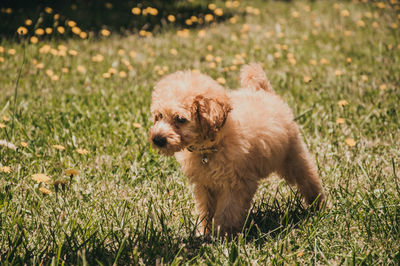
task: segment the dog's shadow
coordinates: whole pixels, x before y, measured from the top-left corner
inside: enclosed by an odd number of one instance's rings
[[[257,244],[262,244],[270,238],[274,238],[280,234],[289,232],[298,227],[298,225],[304,222],[312,214],[313,210],[304,206],[300,198],[295,194],[284,200],[275,198],[271,200],[263,199],[254,205],[250,211],[245,224],[242,230],[242,237],[246,239],[246,241],[254,242]]]

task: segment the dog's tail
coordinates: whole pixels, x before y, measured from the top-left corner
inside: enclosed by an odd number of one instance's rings
[[[273,90],[267,77],[260,64],[256,63],[251,63],[247,65],[244,65],[241,69],[240,77],[241,79],[241,87],[244,88],[252,88],[257,90],[261,89],[264,90],[268,92],[273,92]]]

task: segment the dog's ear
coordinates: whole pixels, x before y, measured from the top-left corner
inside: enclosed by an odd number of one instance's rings
[[[232,109],[228,96],[224,96],[216,98],[208,98],[201,95],[197,95],[194,99],[192,107],[192,113],[194,117],[196,117],[198,123],[202,134],[204,138],[208,138],[214,140],[217,132],[222,128],[226,121],[228,114]]]

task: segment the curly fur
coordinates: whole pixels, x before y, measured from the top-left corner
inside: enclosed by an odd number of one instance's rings
[[[314,203],[317,207],[321,205],[325,198],[320,179],[312,157],[309,153],[303,141],[291,110],[272,89],[270,84],[260,65],[252,63],[241,68],[241,89],[232,91],[226,90],[208,76],[188,71],[173,73],[163,78],[157,83],[153,92],[151,109],[154,119],[154,124],[150,130],[150,138],[154,147],[166,155],[175,155],[184,172],[194,186],[194,194],[199,214],[203,220],[202,225],[205,233],[210,233],[212,223],[224,233],[235,233],[241,230],[260,180],[275,172],[290,184],[296,185],[308,204]],[[156,137],[165,139],[165,146],[159,146],[154,143]],[[203,163],[206,156],[207,162]]]

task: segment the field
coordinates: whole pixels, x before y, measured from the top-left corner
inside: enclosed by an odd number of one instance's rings
[[[78,265],[177,264],[331,264],[400,265],[400,30],[400,7],[398,1],[385,2],[357,1],[218,1],[210,5],[204,1],[181,1],[188,17],[172,15],[152,7],[134,4],[126,10],[133,21],[143,16],[160,18],[154,27],[119,30],[100,26],[90,31],[80,27],[79,18],[64,19],[64,32],[52,21],[49,33],[37,31],[43,21],[56,18],[57,8],[43,9],[31,25],[20,14],[20,33],[1,37],[0,47],[0,264],[73,264]],[[242,233],[233,239],[221,238],[204,239],[195,235],[198,224],[191,188],[174,159],[161,156],[149,145],[147,132],[152,123],[149,110],[152,87],[161,76],[178,70],[190,69],[208,74],[225,86],[234,89],[239,86],[238,76],[241,65],[253,61],[261,62],[275,90],[292,107],[308,147],[315,157],[329,203],[326,209],[313,213],[305,207],[295,190],[274,176],[262,182]],[[3,19],[17,11],[2,8]],[[112,12],[113,6],[106,2],[106,8]]]

